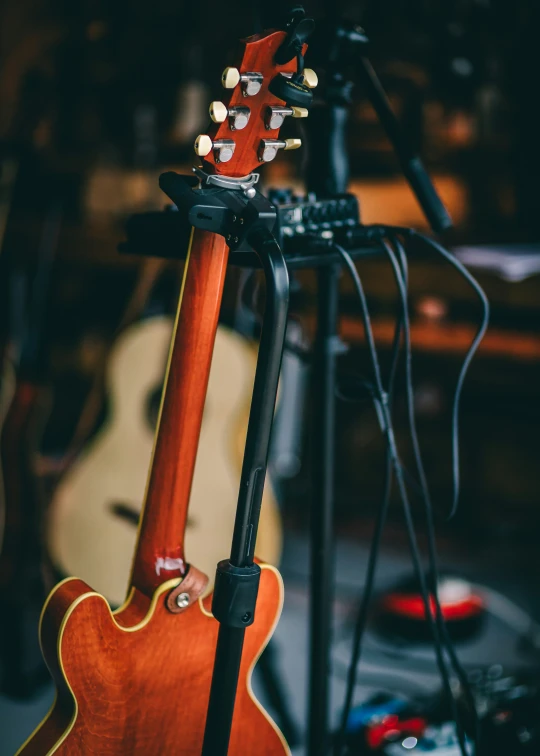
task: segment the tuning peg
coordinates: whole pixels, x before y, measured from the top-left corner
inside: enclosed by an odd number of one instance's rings
[[[210,104],[209,110],[210,116],[213,121],[217,123],[223,123],[229,116],[230,128],[233,130],[242,130],[247,124],[250,117],[250,109],[245,106],[239,106],[233,107],[228,110],[223,102],[215,101]]]
[[[262,139],[259,148],[259,160],[262,162],[270,162],[275,158],[279,149],[289,150],[298,149],[301,145],[301,139],[274,140],[270,139]]]
[[[212,142],[211,138],[207,135],[199,135],[196,139],[194,145],[194,150],[197,155],[203,157],[210,153],[212,149]]]
[[[314,70],[309,68],[304,68],[303,72],[304,80],[304,84],[311,89],[315,88],[318,84],[318,77]]]
[[[279,129],[282,125],[285,117],[293,114],[293,110],[292,108],[276,106],[268,106],[265,115],[265,124],[267,129],[270,130]]]
[[[243,106],[237,106],[229,109],[229,114],[230,128],[233,130],[240,130],[244,128],[247,124],[249,120],[250,116],[250,111],[249,107]]]
[[[228,162],[233,156],[235,148],[235,141],[226,139],[217,140],[213,142],[208,135],[199,135],[195,142],[194,148],[195,152],[198,156],[203,157],[209,154],[213,149],[216,162]]]
[[[290,116],[297,118],[307,117],[309,111],[305,108],[295,107],[271,106],[268,106],[265,114],[265,120],[266,128],[270,130],[278,129],[281,127],[286,116]]]
[[[223,71],[222,78],[222,84],[224,88],[228,89],[232,89],[237,86],[240,80],[240,74],[237,68],[232,67],[228,67]]]
[[[283,140],[285,143],[284,149],[285,151],[297,149],[301,147],[302,143],[301,139],[297,138],[290,138]]]
[[[242,91],[245,96],[254,96],[260,91],[263,81],[263,77],[261,73],[249,72],[240,75],[240,80]]]
[[[220,101],[213,101],[209,107],[209,114],[212,120],[216,123],[220,123],[225,121],[227,117],[228,113],[227,107]]]
[[[262,74],[257,72],[248,72],[240,74],[237,68],[227,67],[222,74],[222,86],[227,89],[232,89],[240,83],[244,96],[254,96],[260,91],[263,80]]]

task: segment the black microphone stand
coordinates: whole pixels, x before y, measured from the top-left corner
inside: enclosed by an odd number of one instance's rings
[[[330,665],[334,587],[334,527],[335,449],[335,394],[337,357],[342,348],[338,333],[339,280],[342,265],[338,262],[317,269],[317,325],[312,363],[313,367],[314,437],[312,451],[313,481],[313,495],[311,512],[310,637],[308,689],[308,755],[317,756],[328,753],[328,736]],[[325,105],[317,107],[314,103],[307,123],[309,159],[305,182],[309,193],[315,193],[318,198],[345,194],[348,182],[348,169],[345,135],[351,86],[349,82],[333,76],[333,86],[328,86]]]
[[[327,756],[329,749],[330,675],[334,586],[335,395],[337,355],[343,350],[338,331],[339,282],[341,261],[317,268],[317,327],[313,359],[314,389],[313,498],[311,517],[310,643],[308,709],[308,756]],[[406,141],[380,82],[365,52],[369,43],[364,29],[344,21],[318,24],[318,34],[312,42],[310,50],[312,60],[326,71],[323,102],[314,102],[306,126],[308,137],[307,190],[321,199],[342,195],[347,191],[349,172],[346,142],[346,130],[355,74],[373,106],[395,150],[403,171],[433,230],[438,233],[453,225],[420,159]]]

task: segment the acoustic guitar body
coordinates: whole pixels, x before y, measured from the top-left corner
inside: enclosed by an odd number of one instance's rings
[[[40,630],[42,650],[57,687],[57,697],[49,715],[30,739],[18,752],[17,756],[44,756],[51,754],[70,756],[169,756],[201,754],[206,708],[209,696],[218,624],[209,612],[210,598],[196,601],[181,614],[173,614],[166,608],[165,597],[180,581],[175,579],[162,583],[151,600],[135,589],[126,605],[113,614],[104,598],[78,579],[71,577],[57,586],[44,608]],[[253,667],[277,624],[283,600],[282,582],[278,571],[263,564],[255,621],[246,631],[229,752],[230,756],[270,756],[290,753],[282,735],[254,697],[250,682]]]
[[[60,573],[81,578],[106,597],[112,606],[120,606],[125,599],[137,535],[137,523],[143,502],[145,485],[152,452],[154,429],[149,417],[152,397],[161,391],[164,369],[173,327],[172,318],[156,315],[130,327],[118,340],[109,360],[107,378],[110,412],[108,421],[61,481],[49,509],[47,526],[49,554]],[[242,336],[220,325],[217,331],[192,488],[185,538],[190,560],[213,581],[218,561],[229,556],[255,365],[254,350]],[[268,482],[265,487],[256,553],[262,561],[275,564],[279,561],[281,533],[278,509]]]

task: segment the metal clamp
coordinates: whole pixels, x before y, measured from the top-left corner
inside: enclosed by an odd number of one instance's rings
[[[213,185],[221,188],[242,191],[246,197],[251,198],[255,196],[256,191],[255,186],[258,182],[260,177],[258,173],[253,173],[243,177],[231,177],[215,174],[209,174],[197,167],[193,167],[193,172],[199,179],[202,186]]]

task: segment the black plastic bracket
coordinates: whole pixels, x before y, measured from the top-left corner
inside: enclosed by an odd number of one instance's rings
[[[161,189],[167,194],[181,213],[179,219],[180,232],[186,234],[191,226],[218,234],[225,238],[231,250],[235,250],[244,244],[247,235],[259,228],[271,231],[276,223],[276,210],[266,197],[252,187],[245,191],[243,183],[239,180],[236,188],[232,179],[228,180],[229,184],[233,184],[233,188],[214,185],[202,186],[198,189],[199,180],[193,176],[178,174],[174,172],[168,172],[161,175],[159,181]]]
[[[223,560],[218,563],[216,574],[212,605],[212,612],[215,618],[222,624],[230,627],[243,628],[253,624],[261,570],[257,563],[244,567],[236,567],[228,560]]]

